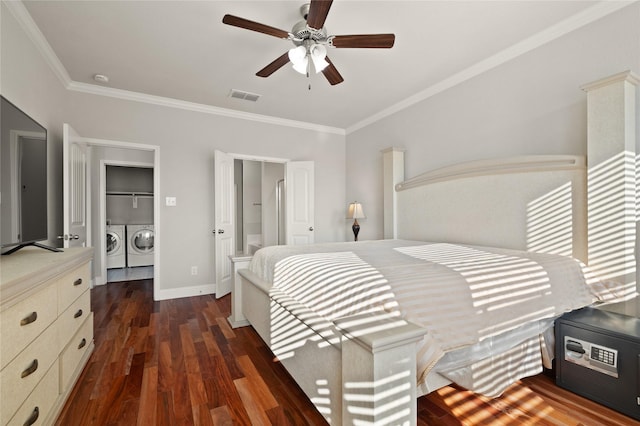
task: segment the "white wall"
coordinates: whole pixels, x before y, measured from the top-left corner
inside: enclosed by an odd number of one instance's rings
[[[580,85],[626,70],[640,71],[640,4],[635,4],[536,49],[500,66],[353,133],[347,135],[347,200],[359,200],[363,205],[367,218],[361,221],[360,239],[383,239],[382,158],[380,150],[392,146],[405,148],[405,177],[410,178],[428,170],[459,162],[485,158],[532,154],[586,154],[586,94],[580,89]]]
[[[316,242],[344,241],[343,217],[345,166],[345,138],[341,136],[247,121],[77,93],[69,93],[67,119],[81,136],[160,146],[160,201],[168,196],[177,197],[177,207],[162,206],[160,211],[161,233],[157,236],[161,245],[160,271],[161,275],[161,290],[200,286],[214,283],[213,257],[214,253],[213,224],[213,154],[215,149],[240,154],[314,161],[316,170]],[[191,266],[198,266],[199,276],[190,275]]]
[[[48,129],[51,143],[50,174],[52,185],[50,196],[50,236],[54,239],[62,230],[61,140],[62,124],[67,121],[84,137],[104,139],[160,146],[160,197],[173,196],[177,198],[177,207],[161,207],[160,216],[162,233],[157,237],[161,245],[160,273],[162,277],[160,291],[213,284],[215,275],[213,269],[214,244],[213,237],[213,153],[215,149],[240,154],[314,161],[316,177],[315,201],[316,209],[316,242],[341,241],[345,238],[343,224],[345,192],[345,136],[255,122],[68,91],[60,83],[6,7],[2,4],[2,67],[0,92]],[[198,266],[199,275],[193,277],[190,273],[192,265]]]
[[[35,48],[28,36],[24,33],[3,2],[0,6],[0,62],[1,66],[0,79],[0,91],[3,96],[48,130],[48,172],[49,178],[48,187],[48,206],[49,210],[48,227],[49,240],[45,244],[60,247],[62,242],[55,237],[62,234],[62,123],[64,119],[66,92],[41,55]]]

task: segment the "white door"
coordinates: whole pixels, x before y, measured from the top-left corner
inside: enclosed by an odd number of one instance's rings
[[[310,244],[314,242],[314,161],[297,161],[295,162],[287,162],[285,166],[285,194],[286,213],[285,217],[286,223],[285,229],[286,243],[295,245],[300,244]]]
[[[234,191],[234,158],[227,154],[216,150],[214,154],[214,218],[215,260],[216,287],[215,294],[217,299],[231,292],[231,285],[232,271],[229,256],[235,254],[234,222],[235,214]]]
[[[64,239],[64,248],[75,247],[83,247],[87,245],[87,201],[86,197],[87,165],[87,146],[71,126],[65,123],[63,127],[63,235],[58,238]]]

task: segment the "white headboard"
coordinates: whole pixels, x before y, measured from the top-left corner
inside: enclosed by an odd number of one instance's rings
[[[396,185],[397,197],[397,238],[433,241],[444,241],[564,254],[586,261],[587,257],[587,222],[586,159],[580,156],[527,156],[476,161],[454,165],[425,173]]]

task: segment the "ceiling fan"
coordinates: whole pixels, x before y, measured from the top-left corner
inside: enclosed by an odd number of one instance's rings
[[[391,48],[394,44],[395,34],[336,35],[328,35],[324,25],[333,0],[311,0],[310,4],[303,5],[300,10],[304,20],[295,24],[290,32],[242,18],[227,14],[223,18],[222,23],[293,41],[294,46],[255,74],[261,77],[267,77],[291,61],[294,69],[303,74],[308,74],[312,62],[316,72],[322,72],[331,85],[335,85],[345,81],[327,55],[327,46],[338,48]]]

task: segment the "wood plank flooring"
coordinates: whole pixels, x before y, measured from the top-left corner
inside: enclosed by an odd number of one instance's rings
[[[232,330],[226,320],[230,312],[230,296],[217,300],[210,295],[154,302],[151,279],[109,284],[91,290],[94,315],[95,350],[70,396],[56,424],[66,425],[325,425],[325,421],[250,326]],[[640,425],[634,420],[557,387],[549,376],[542,374],[517,382],[501,398],[487,399],[453,386],[444,388],[418,399],[419,425],[588,425]]]

